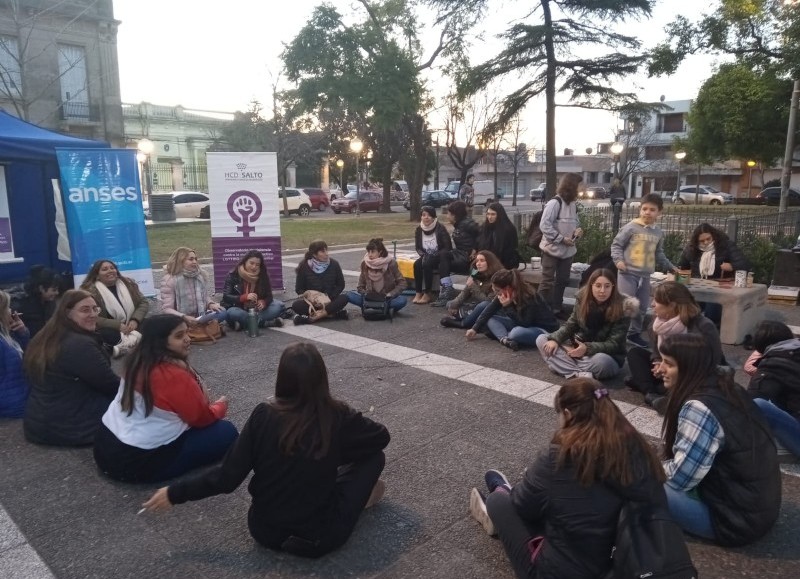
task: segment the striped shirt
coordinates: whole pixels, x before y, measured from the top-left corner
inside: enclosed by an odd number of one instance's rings
[[[666,484],[677,491],[688,492],[695,488],[703,479],[710,470],[716,455],[724,445],[724,432],[720,423],[710,410],[701,401],[689,400],[682,407],[679,413],[677,431],[673,448],[673,458],[663,463],[667,478]]]

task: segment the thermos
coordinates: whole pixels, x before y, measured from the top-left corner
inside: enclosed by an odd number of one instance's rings
[[[258,317],[255,308],[250,308],[248,311],[248,333],[249,337],[257,337],[259,334],[258,321]]]

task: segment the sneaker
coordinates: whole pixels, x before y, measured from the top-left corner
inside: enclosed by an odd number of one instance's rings
[[[456,328],[463,329],[462,323],[454,318],[447,316],[440,319],[440,325],[446,328]]]
[[[519,344],[515,340],[505,337],[500,339],[500,343],[515,352],[519,350]]]
[[[386,486],[385,483],[382,479],[378,479],[375,484],[372,490],[364,509],[367,509],[373,506],[381,500],[384,495]]]
[[[497,535],[497,532],[493,523],[487,512],[485,501],[483,496],[477,488],[472,488],[470,495],[470,513],[473,518],[480,523],[488,535],[493,536]]]
[[[334,318],[341,320],[349,320],[349,314],[347,310],[343,309],[334,314]]]
[[[485,480],[489,493],[494,492],[497,487],[504,486],[509,491],[511,490],[511,486],[506,476],[500,470],[490,469],[485,474]]]
[[[583,372],[578,372],[572,377],[581,378],[589,378],[593,380],[594,376],[591,372],[581,371]]]
[[[650,345],[640,336],[642,335],[638,333],[634,333],[636,334],[631,334],[627,336],[627,341],[632,343],[638,346],[646,349]]]
[[[301,315],[299,314],[294,317],[293,321],[295,326],[308,324],[312,322],[310,322],[310,318],[306,315]]]
[[[283,327],[283,322],[279,317],[274,319],[265,321],[260,323],[258,327],[267,328],[276,328]]]

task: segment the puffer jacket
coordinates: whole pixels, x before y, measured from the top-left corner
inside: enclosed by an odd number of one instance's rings
[[[452,237],[454,249],[468,256],[477,248],[477,242],[480,231],[478,224],[469,217],[465,217],[454,225],[454,229],[452,233]]]
[[[800,421],[800,339],[794,338],[774,344],[767,348],[762,357],[756,364],[756,373],[751,379],[747,390],[753,398],[763,398],[769,400],[774,404]]]

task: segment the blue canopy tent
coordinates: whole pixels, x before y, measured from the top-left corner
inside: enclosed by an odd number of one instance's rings
[[[110,148],[107,143],[76,138],[49,131],[20,119],[0,110],[0,165],[4,166],[15,261],[0,261],[0,283],[18,282],[25,279],[31,266],[37,264],[44,264],[60,272],[71,271],[71,264],[57,258],[57,235],[55,227],[55,205],[51,180],[60,178],[55,148]]]

